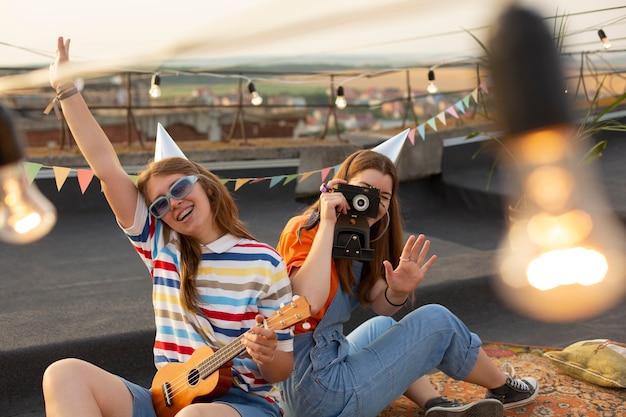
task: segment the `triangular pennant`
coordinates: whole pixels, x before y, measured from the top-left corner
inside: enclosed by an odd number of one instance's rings
[[[230,180],[231,179],[224,178],[220,178],[219,181],[224,185],[226,185]]]
[[[434,117],[428,120],[427,123],[435,132],[437,131],[436,120]]]
[[[458,113],[457,113],[455,108],[452,106],[447,109],[446,108],[446,112],[452,115],[453,117],[458,119],[459,117]]]
[[[250,184],[253,184],[258,183],[267,179],[267,177],[261,177],[254,179],[250,181]]]
[[[487,83],[488,82],[484,81],[480,83],[480,88],[487,94],[489,94]]]
[[[242,186],[249,182],[252,179],[248,178],[240,178],[236,179],[234,190],[236,191]]]
[[[132,182],[136,185],[137,185],[138,179],[138,175],[132,174],[134,175],[129,175],[130,178]]]
[[[299,174],[292,174],[287,176],[284,182],[284,186],[285,185],[292,181],[296,178],[297,178]]]
[[[332,167],[328,167],[321,170],[321,178],[322,182],[324,182],[333,168]]]
[[[60,191],[66,180],[71,170],[70,168],[64,167],[52,166],[55,177],[58,192],[59,191]]]
[[[30,184],[34,181],[38,173],[41,169],[43,166],[42,164],[30,162],[24,162],[24,166],[27,176],[27,178]]]
[[[405,141],[409,133],[410,129],[405,129],[405,130],[388,139],[375,147],[372,150],[386,156],[395,164],[397,163],[399,155],[403,147]]]
[[[408,136],[411,143],[413,146],[415,143],[415,129],[411,129]]]
[[[474,89],[472,93],[472,97],[477,104],[478,102],[478,93],[479,89],[477,88],[475,89]]]
[[[436,116],[439,121],[444,125],[446,125],[446,121],[445,112],[441,112]]]
[[[301,183],[302,182],[307,178],[314,174],[314,173],[318,171],[311,171],[303,173],[302,172],[301,176],[298,181],[299,182]]]
[[[465,108],[469,108],[470,106],[470,101],[471,95],[466,95],[462,100],[465,107]]]
[[[78,181],[80,186],[81,192],[83,195],[91,182],[94,176],[94,175],[93,171],[89,170],[82,169],[78,169],[77,172]]]
[[[285,178],[285,175],[277,175],[279,176],[275,176],[271,177],[269,187],[272,188],[279,183]]]
[[[160,123],[158,123],[157,130],[155,149],[154,161],[158,161],[165,158],[172,157],[180,157],[186,159],[187,158],[171,137]]]
[[[425,124],[422,124],[417,127],[417,130],[420,135],[423,141],[424,139],[425,141]]]
[[[465,111],[465,107],[463,105],[462,101],[458,101],[455,105],[456,108],[462,113],[466,112]]]

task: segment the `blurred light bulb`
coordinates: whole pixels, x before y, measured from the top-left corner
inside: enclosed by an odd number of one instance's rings
[[[501,296],[515,309],[535,319],[561,322],[585,319],[599,314],[621,301],[626,291],[625,239],[620,221],[616,219],[603,197],[598,194],[599,185],[595,184],[592,167],[580,165],[581,153],[574,148],[573,130],[560,127],[530,133],[515,139],[513,146],[517,166],[508,168],[508,173],[515,173],[511,180],[522,187],[525,204],[511,222],[509,230],[502,243],[499,258],[501,280],[496,286]],[[551,149],[558,158],[545,157],[545,149]],[[534,152],[526,152],[533,146],[537,147]]]
[[[37,240],[46,235],[52,228],[56,222],[56,211],[54,207],[40,192],[34,184],[29,184],[22,161],[14,164],[0,166],[0,240],[14,244],[26,244]]]
[[[613,46],[612,45],[609,41],[605,33],[601,28],[599,31],[598,29],[598,35],[603,44],[604,49],[607,50],[611,48]]]
[[[343,86],[339,86],[337,90],[337,96],[336,94],[335,104],[338,109],[345,109],[347,106],[347,102],[344,95],[344,90]]]
[[[159,74],[153,74],[151,82],[151,86],[149,92],[150,97],[155,98],[159,98],[161,95],[161,91],[160,84],[161,80]]]
[[[255,106],[260,106],[263,102],[263,98],[258,93],[253,82],[249,82],[248,87],[249,92],[251,96],[251,104]]]
[[[429,70],[428,75],[429,85],[428,83],[427,90],[429,94],[434,94],[438,92],[438,88],[435,83],[435,77],[434,70]]]
[[[56,211],[54,207],[40,192],[35,185],[29,183],[23,161],[23,152],[20,138],[8,110],[4,106],[0,106],[0,240],[13,244],[27,244],[39,239],[47,234],[52,228],[56,222]]]
[[[491,73],[499,118],[506,135],[503,140],[506,150],[501,159],[509,180],[508,189],[513,191],[510,207],[516,207],[516,215],[510,217],[509,228],[502,240],[497,260],[500,274],[493,283],[498,294],[512,309],[535,319],[553,322],[565,322],[587,319],[602,313],[621,301],[626,293],[626,239],[621,222],[614,214],[602,192],[602,185],[596,176],[593,165],[582,164],[582,155],[566,97],[560,59],[550,32],[539,15],[512,4],[503,12],[489,45]]]

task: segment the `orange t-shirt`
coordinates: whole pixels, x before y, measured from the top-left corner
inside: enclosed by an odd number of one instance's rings
[[[278,244],[276,248],[285,261],[288,273],[291,274],[292,269],[301,267],[309,254],[313,241],[318,229],[319,224],[310,230],[302,229],[300,232],[300,239],[298,239],[298,232],[301,226],[305,224],[309,215],[301,215],[290,219],[281,234]],[[338,288],[339,283],[338,276],[335,265],[333,260],[330,266],[330,276],[331,282],[329,295],[325,304],[320,311],[305,321],[297,324],[294,330],[296,334],[312,331],[316,325],[323,317],[334,297]],[[311,328],[305,328],[306,324],[310,324]]]

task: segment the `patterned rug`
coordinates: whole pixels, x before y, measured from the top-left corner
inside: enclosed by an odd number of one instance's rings
[[[529,376],[536,378],[539,383],[539,394],[535,402],[523,407],[505,410],[504,416],[553,417],[599,417],[626,416],[626,389],[613,389],[596,386],[573,378],[560,371],[546,358],[541,355],[548,350],[559,350],[555,348],[520,346],[508,344],[485,343],[483,347],[489,356],[500,366],[507,362],[511,363],[516,370],[518,377]],[[484,398],[485,389],[476,385],[454,380],[439,372],[431,375],[431,381],[442,395],[465,402],[469,402]],[[378,417],[416,417],[424,415],[422,409],[406,397],[401,397],[382,412]]]

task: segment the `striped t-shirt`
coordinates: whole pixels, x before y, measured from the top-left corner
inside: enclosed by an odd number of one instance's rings
[[[169,242],[164,241],[163,222],[149,215],[143,198],[139,196],[133,227],[123,229],[151,273],[153,284],[153,304],[155,316],[156,332],[154,348],[154,358],[157,369],[170,362],[186,362],[197,348],[208,345],[215,350],[229,343],[255,325],[255,317],[258,313],[267,318],[280,308],[281,304],[288,304],[292,298],[290,283],[283,260],[271,246],[228,234],[202,248],[202,259],[199,265],[196,283],[202,315],[191,313],[182,306],[180,292],[180,252],[175,243],[178,235],[171,230]],[[255,362],[244,352],[232,361],[233,384],[244,390],[266,398],[271,401],[280,399],[279,392],[269,383],[263,379]],[[293,342],[290,329],[276,330],[278,337],[278,350],[293,351]]]

